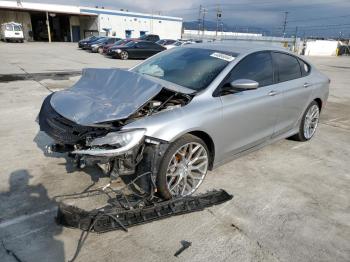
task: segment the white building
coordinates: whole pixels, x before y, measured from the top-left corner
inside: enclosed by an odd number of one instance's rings
[[[334,40],[308,40],[306,43],[304,54],[308,56],[336,56],[337,54],[337,50],[339,43],[338,41]]]
[[[72,41],[76,42],[80,39],[92,34],[99,35],[106,35],[106,31],[110,35],[122,38],[135,38],[145,34],[156,34],[163,38],[177,39],[181,38],[182,24],[182,18],[149,14],[122,11],[100,8],[94,8],[78,6],[35,3],[17,1],[0,1],[0,24],[13,21],[22,24],[24,31],[25,39],[30,40],[48,41],[49,37],[48,30],[53,41]],[[47,26],[47,19],[49,22],[49,29]]]

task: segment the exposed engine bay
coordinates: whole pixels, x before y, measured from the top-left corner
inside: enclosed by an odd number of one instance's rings
[[[157,174],[157,167],[168,145],[167,141],[162,141],[145,136],[145,130],[141,129],[124,131],[123,127],[130,123],[149,116],[185,106],[191,101],[193,95],[179,92],[163,87],[159,89],[159,84],[146,79],[144,88],[139,80],[144,80],[138,73],[137,80],[133,79],[129,81],[130,77],[136,76],[128,71],[117,70],[116,78],[117,82],[124,80],[123,84],[117,85],[110,77],[111,71],[107,72],[108,77],[101,88],[94,80],[102,81],[100,71],[96,72],[92,68],[84,71],[82,77],[75,86],[70,89],[51,94],[44,101],[39,114],[39,121],[40,129],[54,139],[55,143],[47,146],[48,152],[54,152],[67,153],[74,161],[77,167],[82,168],[89,166],[98,166],[104,173],[116,178],[122,175],[135,175],[146,172]],[[140,181],[144,190],[151,190],[150,181]],[[146,95],[139,89],[151,87],[155,89]],[[111,88],[111,84],[115,85],[114,89],[126,89],[116,92]],[[134,85],[131,89],[126,83]],[[156,177],[152,176],[153,184]],[[134,99],[136,104],[131,104]],[[97,120],[101,116],[101,122]],[[136,97],[141,92],[141,96]],[[100,91],[104,88],[104,92]]]

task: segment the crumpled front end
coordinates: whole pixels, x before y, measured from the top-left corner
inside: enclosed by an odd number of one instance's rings
[[[49,151],[53,151],[68,154],[80,168],[97,165],[107,174],[115,177],[143,172],[149,172],[156,174],[156,168],[168,143],[146,136],[147,127],[135,129],[124,129],[126,125],[139,119],[184,106],[189,102],[193,96],[166,89],[157,83],[141,77],[130,79],[126,76],[134,76],[134,73],[119,72],[110,74],[100,71],[102,75],[95,71],[85,71],[81,80],[70,89],[49,95],[44,101],[39,114],[39,129],[54,139],[55,143],[47,147]],[[103,81],[103,76],[108,79]],[[118,77],[114,80],[113,75]]]
[[[144,145],[144,139],[145,130],[139,129],[126,132],[120,131],[121,126],[109,124],[90,126],[80,125],[58,114],[52,107],[50,102],[52,94],[45,99],[39,114],[39,120],[40,130],[45,132],[49,136],[54,139],[55,143],[47,146],[48,152],[52,152],[67,153],[74,161],[79,168],[83,168],[89,166],[97,165],[106,173],[116,176],[128,174],[133,174]]]

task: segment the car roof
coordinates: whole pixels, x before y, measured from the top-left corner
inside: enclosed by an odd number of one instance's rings
[[[248,54],[248,53],[267,50],[273,50],[287,52],[289,51],[286,49],[260,43],[253,42],[249,41],[240,42],[236,41],[228,41],[226,42],[220,42],[200,43],[188,45],[187,45],[183,48],[191,48],[210,49],[223,52],[227,52],[234,53],[238,55]]]

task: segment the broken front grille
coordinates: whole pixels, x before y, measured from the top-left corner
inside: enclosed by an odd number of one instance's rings
[[[77,144],[83,142],[88,135],[94,137],[107,134],[107,130],[103,128],[99,128],[86,126],[82,126],[71,121],[58,114],[52,107],[50,101],[52,95],[50,95],[44,101],[39,114],[39,120],[40,130],[43,131],[51,137],[57,142],[61,144],[68,144],[72,145]]]

